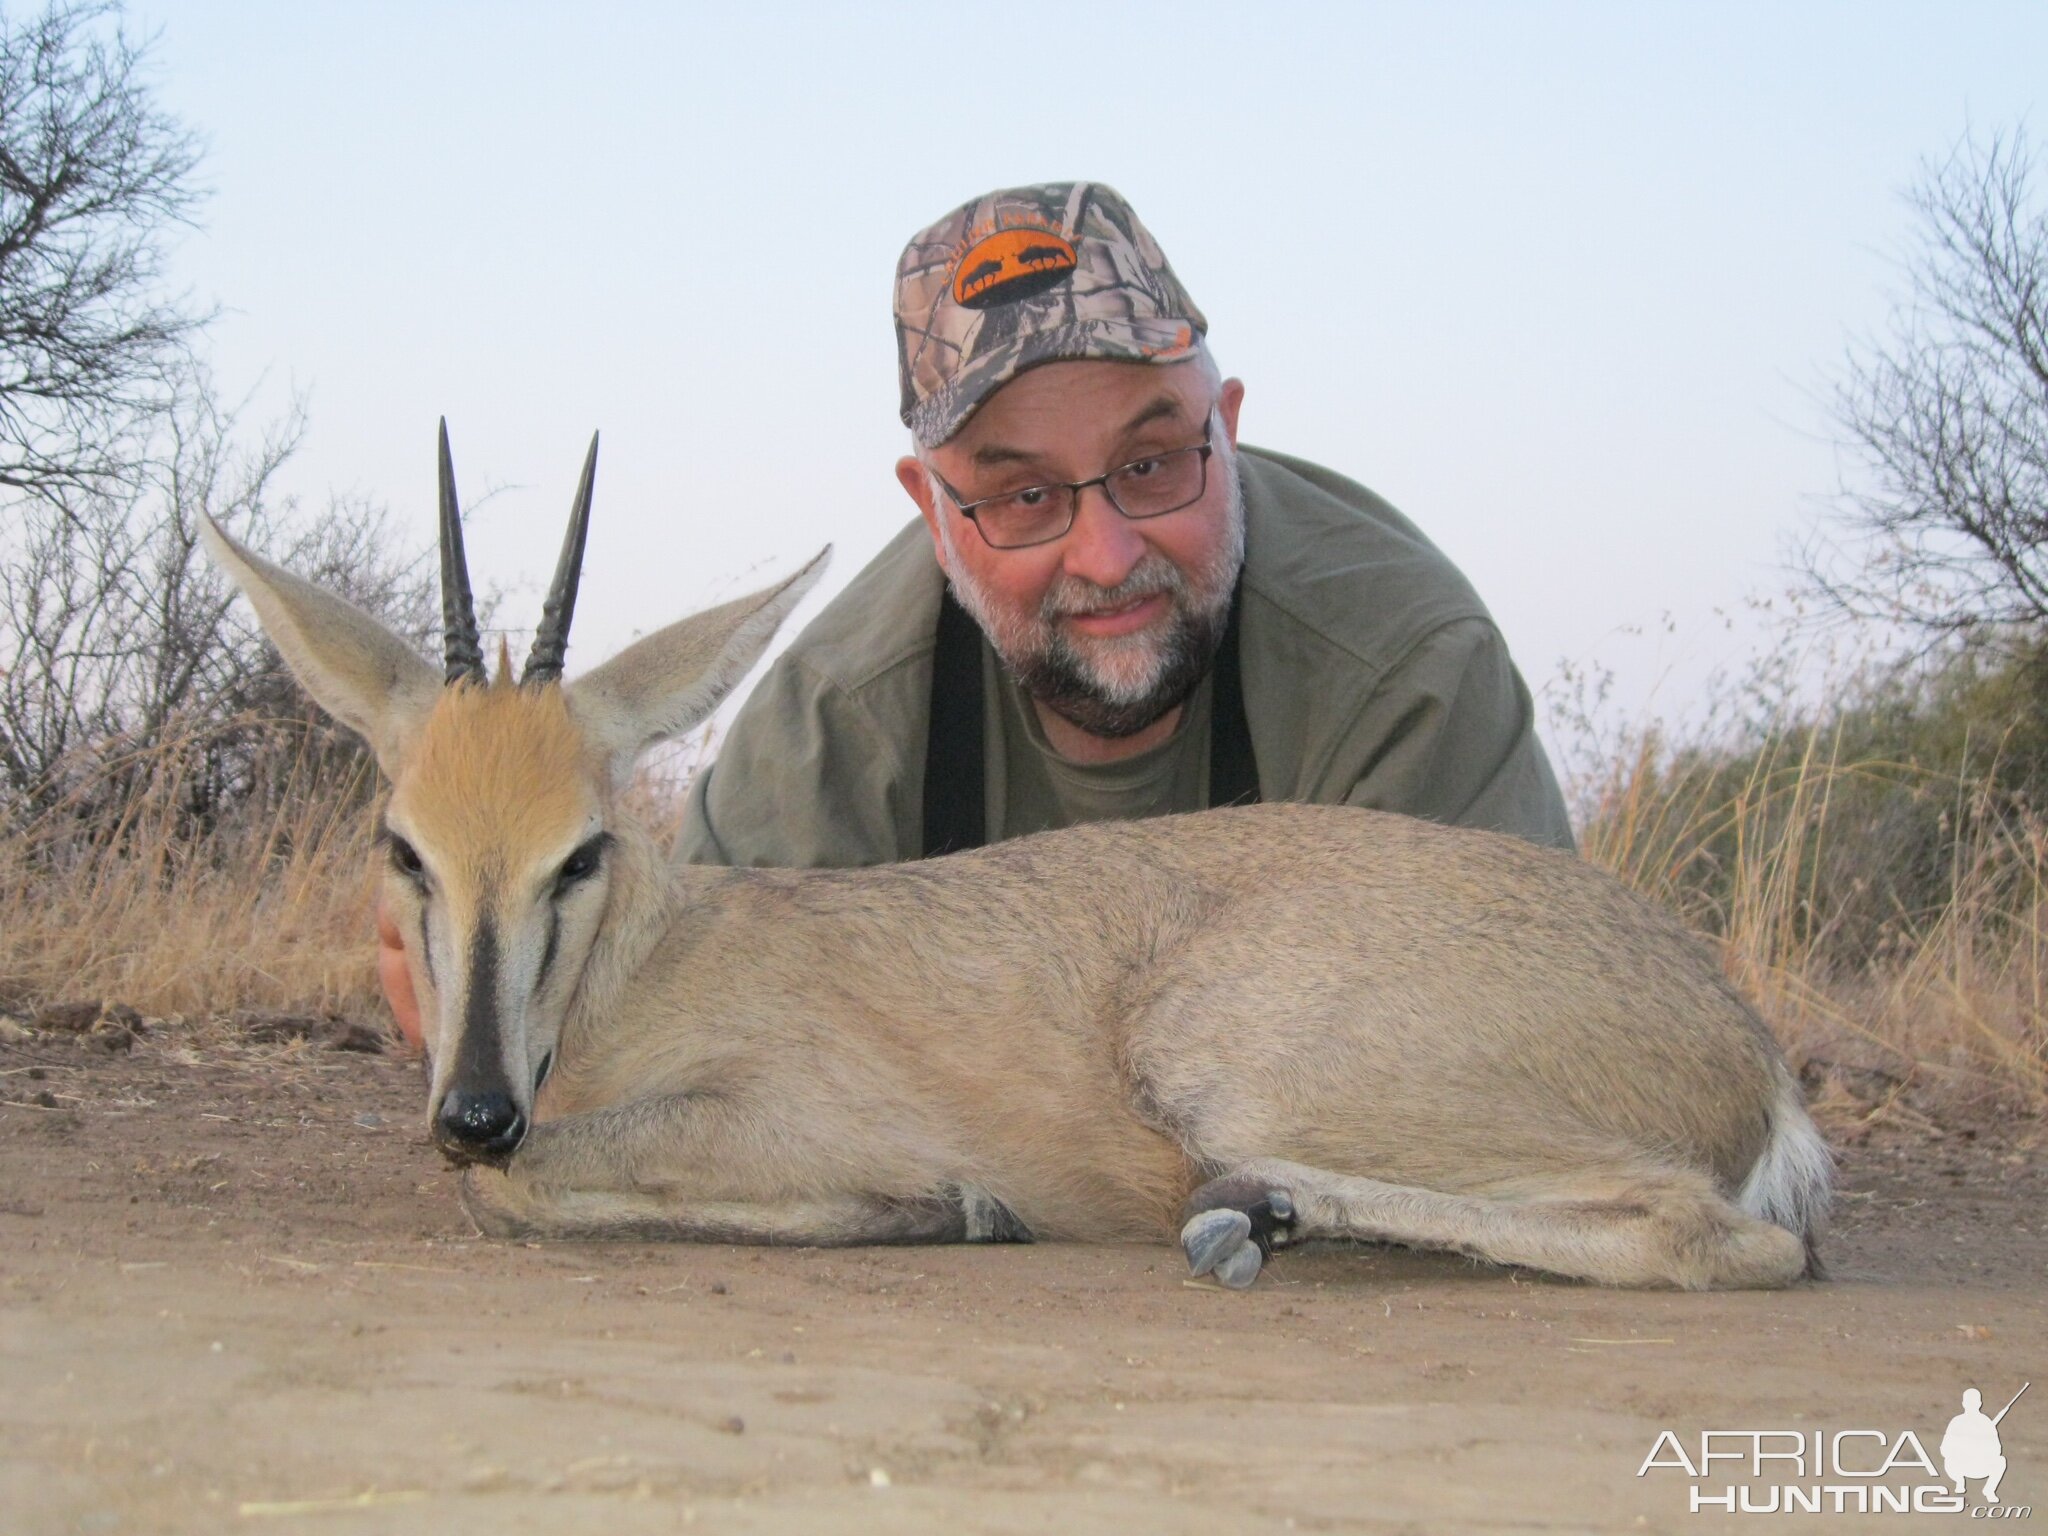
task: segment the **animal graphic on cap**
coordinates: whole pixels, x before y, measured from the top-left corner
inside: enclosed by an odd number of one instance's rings
[[[1077,266],[1077,255],[1072,243],[1056,233],[1026,227],[1001,230],[975,243],[960,260],[952,285],[955,301],[968,308],[981,309],[1038,295],[1066,279]]]

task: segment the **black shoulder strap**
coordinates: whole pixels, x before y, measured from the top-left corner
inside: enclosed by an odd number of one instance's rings
[[[983,677],[980,629],[946,587],[942,594],[933,665],[923,797],[923,857],[928,857],[980,847],[986,842]],[[1212,731],[1210,747],[1210,806],[1256,803],[1260,798],[1256,762],[1244,705],[1239,658],[1239,602],[1236,594],[1213,665]]]
[[[984,714],[981,632],[946,585],[942,592],[933,662],[928,735],[923,791],[923,857],[981,847],[986,840],[985,810]]]
[[[1240,626],[1242,583],[1233,594],[1229,617],[1213,663],[1212,720],[1210,767],[1210,803],[1211,807],[1256,803],[1261,799],[1255,755],[1244,704],[1240,664]]]

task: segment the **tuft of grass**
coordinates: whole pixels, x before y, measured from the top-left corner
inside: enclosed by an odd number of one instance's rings
[[[1726,972],[1753,999],[1821,1097],[1854,1100],[1869,1117],[1968,1119],[2048,1110],[2048,828],[2025,794],[2001,787],[1995,766],[1932,767],[1910,757],[1850,754],[1851,723],[1840,715],[1774,730],[1747,751],[1673,750],[1645,731],[1583,798],[1583,853],[1717,941]]]
[[[201,756],[197,737],[173,731],[142,755],[106,754],[94,773],[31,818],[0,826],[0,1005],[104,998],[125,1002],[147,1014],[203,1017],[242,1008],[335,1012],[374,1018],[377,1000],[369,939],[372,766],[360,754],[338,757],[307,738],[279,738],[261,772],[262,789],[195,821],[188,778]],[[121,795],[104,794],[103,775],[121,777]]]

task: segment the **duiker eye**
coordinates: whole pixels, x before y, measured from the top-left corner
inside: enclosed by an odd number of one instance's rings
[[[555,882],[557,894],[594,875],[601,865],[603,851],[610,839],[605,833],[592,838],[575,850],[558,870]]]
[[[425,874],[422,860],[414,847],[402,838],[393,835],[389,839],[390,858],[393,866],[398,872],[416,883],[423,883]]]

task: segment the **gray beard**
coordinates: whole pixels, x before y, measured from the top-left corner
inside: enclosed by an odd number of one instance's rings
[[[1209,672],[1227,624],[1244,550],[1242,489],[1234,456],[1219,445],[1218,462],[1228,480],[1228,537],[1214,562],[1187,573],[1156,552],[1146,556],[1121,583],[1109,590],[1063,575],[1048,588],[1036,615],[1022,618],[997,612],[979,587],[961,573],[950,580],[955,596],[988,637],[1001,662],[1028,695],[1083,731],[1104,739],[1124,739],[1141,732],[1185,702]],[[1091,641],[1074,637],[1060,621],[1078,614],[1110,611],[1161,592],[1171,597],[1171,614],[1164,631]],[[965,570],[955,554],[948,562],[956,574]],[[952,554],[951,529],[942,522],[942,533]]]
[[[1210,670],[1228,620],[1229,590],[1219,610],[1188,605],[1185,582],[1162,557],[1157,563],[1173,573],[1174,581],[1164,582],[1143,562],[1124,583],[1106,593],[1091,588],[1101,609],[1110,609],[1162,590],[1171,593],[1175,607],[1165,634],[1147,639],[1154,661],[1139,680],[1126,684],[1107,676],[1056,627],[1042,648],[1019,657],[1001,659],[1026,693],[1078,728],[1102,739],[1125,739],[1146,729],[1189,698]]]

